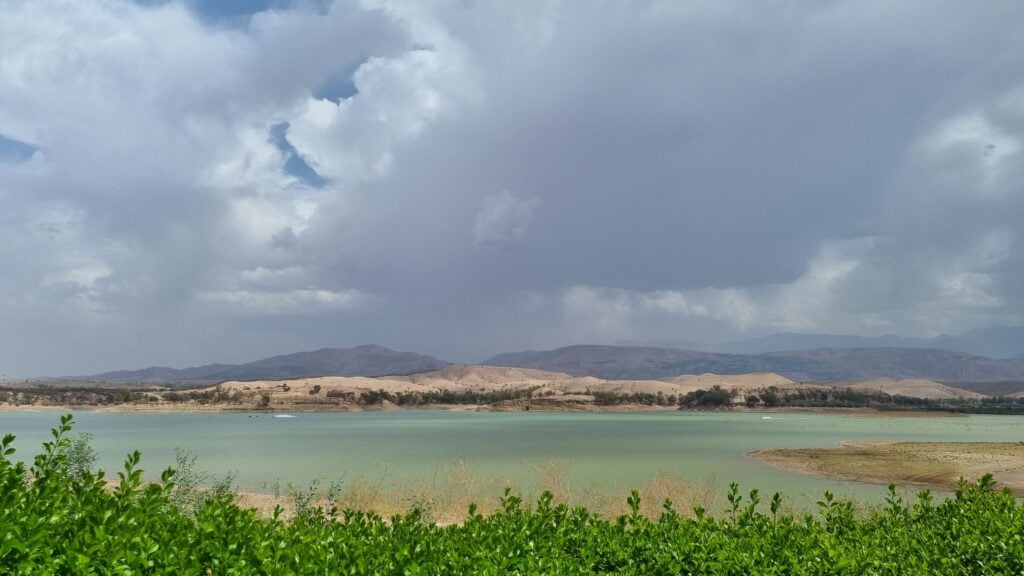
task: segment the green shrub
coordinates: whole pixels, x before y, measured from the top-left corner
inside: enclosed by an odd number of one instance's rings
[[[142,482],[139,453],[129,455],[113,489],[108,489],[103,473],[86,469],[74,474],[68,462],[72,419],[67,415],[29,467],[13,461],[13,435],[0,441],[0,574],[201,574],[574,575],[597,574],[654,575],[697,574],[732,575],[1020,575],[1024,569],[1024,507],[1008,492],[995,489],[992,477],[961,484],[954,495],[937,503],[926,490],[908,505],[891,489],[886,504],[855,516],[852,505],[824,494],[817,515],[792,516],[781,513],[782,498],[777,494],[764,503],[756,490],[744,495],[732,484],[725,513],[714,516],[698,508],[693,518],[679,514],[668,501],[657,519],[642,515],[640,497],[635,491],[629,497],[630,513],[609,521],[584,509],[555,504],[546,492],[530,510],[519,497],[506,490],[499,512],[484,517],[471,505],[463,524],[444,526],[428,523],[417,510],[387,518],[360,511],[315,508],[310,498],[295,519],[286,523],[277,511],[270,519],[238,506],[232,493],[214,493],[190,510],[175,503],[175,472],[168,468],[157,483]]]
[[[683,407],[697,407],[714,408],[727,407],[731,405],[737,393],[735,390],[726,390],[717,385],[709,389],[694,390],[682,396],[679,400],[679,404]]]

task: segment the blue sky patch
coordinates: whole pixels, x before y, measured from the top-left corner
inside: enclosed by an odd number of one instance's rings
[[[34,154],[38,147],[0,134],[0,162],[22,162],[27,160]]]
[[[271,9],[284,9],[289,7],[293,4],[293,0],[184,0],[184,3],[204,20],[208,22],[222,23],[236,21],[246,21],[254,14]],[[174,0],[134,0],[139,4],[147,6],[156,6],[170,3]]]
[[[320,99],[326,99],[338,103],[343,100],[354,96],[359,93],[354,81],[354,75],[356,71],[365,61],[361,61],[348,67],[337,75],[329,79],[313,91],[313,97]]]
[[[287,158],[283,168],[285,172],[299,179],[311,187],[321,188],[329,181],[316,172],[301,156],[287,138],[287,132],[289,128],[289,123],[283,122],[270,126],[270,140]]]

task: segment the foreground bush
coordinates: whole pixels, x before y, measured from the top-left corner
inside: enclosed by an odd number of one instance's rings
[[[190,510],[174,504],[173,470],[164,471],[158,483],[142,484],[138,453],[130,455],[114,489],[109,489],[103,475],[67,465],[71,417],[65,417],[31,467],[13,463],[12,435],[4,438],[0,447],[0,574],[490,574],[624,574],[647,575],[692,574],[943,574],[1024,574],[1024,508],[1008,492],[996,490],[989,476],[974,484],[962,484],[954,496],[936,504],[924,490],[912,505],[905,505],[892,489],[885,506],[874,510],[865,518],[855,517],[850,504],[824,496],[818,516],[795,517],[779,514],[780,497],[761,503],[756,491],[743,498],[734,486],[728,497],[730,507],[717,518],[697,509],[694,519],[678,515],[668,503],[659,519],[641,516],[639,498],[634,492],[629,502],[633,512],[610,522],[584,509],[555,505],[547,493],[529,510],[518,497],[506,493],[501,511],[485,517],[471,508],[463,524],[443,527],[426,523],[416,511],[386,519],[362,512],[307,509],[290,523],[238,507],[230,493],[217,493]]]

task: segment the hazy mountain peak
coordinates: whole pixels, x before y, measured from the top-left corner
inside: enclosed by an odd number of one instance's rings
[[[774,372],[792,380],[825,382],[877,378],[921,378],[948,382],[1013,380],[1024,379],[1024,364],[1011,360],[996,360],[954,351],[918,348],[825,348],[754,354],[730,354],[654,348],[602,346],[571,346],[548,351],[499,354],[484,363],[491,365],[523,367],[610,379],[654,379],[675,377],[681,374],[736,374]]]
[[[369,376],[404,375],[437,370],[449,366],[448,362],[429,356],[407,352],[398,352],[382,346],[372,344],[348,348],[326,348],[275,356],[243,364],[216,364],[180,369],[156,367],[139,370],[123,370],[76,378],[88,380],[114,382],[195,382],[233,380],[280,379],[325,376]]]
[[[1009,326],[997,323],[986,327],[974,329],[958,335],[941,334],[933,338],[917,338],[892,335],[872,336],[802,333],[781,333],[747,339],[723,344],[719,349],[724,352],[743,353],[762,353],[821,348],[885,348],[889,347],[942,349],[995,358],[1009,358],[1024,354],[1024,326]]]

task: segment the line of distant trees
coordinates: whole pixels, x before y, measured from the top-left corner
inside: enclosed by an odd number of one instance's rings
[[[163,392],[162,397],[165,401],[176,402],[186,402],[193,401],[201,404],[220,403],[239,403],[248,398],[240,391],[227,391],[218,386],[211,389],[203,390],[178,391]]]
[[[749,408],[809,407],[814,408],[870,408],[882,410],[929,410],[968,413],[1001,414],[1024,414],[1024,398],[1002,397],[989,397],[978,399],[928,399],[886,394],[878,391],[849,388],[812,388],[792,390],[782,390],[774,386],[741,395],[738,390],[715,386],[682,394],[647,393],[643,392],[624,393],[586,390],[597,406],[611,406],[629,404],[669,407],[675,406],[681,409],[729,409],[740,404]],[[269,393],[245,392],[217,387],[201,390],[172,391],[152,389],[69,387],[40,386],[31,388],[0,388],[0,404],[17,405],[107,405],[164,401],[183,403],[253,405],[257,407],[270,407],[272,397]],[[556,393],[537,386],[527,388],[490,391],[474,390],[453,390],[393,392],[381,389],[358,392],[334,390],[327,391],[325,397],[337,402],[368,406],[381,405],[387,402],[400,406],[431,405],[482,405],[542,398]],[[310,395],[318,396],[322,389],[310,389]]]
[[[29,388],[0,388],[0,404],[17,405],[108,405],[149,401],[159,399],[146,391],[123,389],[71,387],[60,387],[46,386]]]
[[[1024,414],[1024,398],[992,397],[977,399],[927,399],[888,394],[876,391],[848,388],[817,388],[802,390],[782,390],[774,386],[740,396],[740,391],[714,386],[708,389],[695,390],[679,396],[647,393],[618,394],[610,392],[594,392],[595,403],[599,405],[640,404],[654,406],[669,406],[676,404],[683,409],[725,409],[741,404],[749,408],[804,407],[859,408],[871,408],[883,410],[909,409],[994,414]]]
[[[655,393],[636,392],[632,393],[620,393],[605,391],[588,391],[594,398],[595,404],[605,406],[629,404],[637,404],[653,406],[677,406],[685,408],[721,408],[731,406],[739,393],[735,390],[728,390],[716,385],[711,388],[692,391],[682,395],[666,394],[660,391]]]
[[[653,406],[668,406],[677,405],[683,409],[726,409],[739,405],[751,408],[803,407],[842,408],[871,408],[883,410],[926,410],[994,414],[1024,414],[1024,398],[996,397],[977,399],[928,399],[886,394],[882,392],[850,388],[811,388],[804,390],[782,390],[774,386],[742,395],[738,390],[714,386],[707,389],[696,390],[680,395],[666,395],[662,393],[631,393],[625,394],[603,391],[589,392],[594,398],[595,404],[606,406],[628,404],[637,404]]]
[[[1024,414],[1024,398],[1004,397],[988,397],[977,399],[958,398],[940,399],[919,398],[888,394],[876,391],[847,388],[800,390],[788,391],[784,394],[777,394],[776,406],[810,407],[873,408],[884,410],[908,409],[993,414]]]

